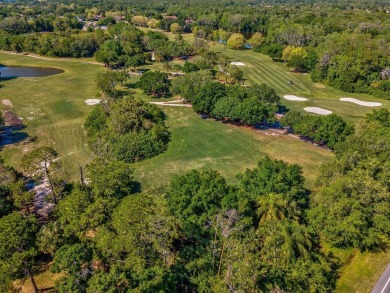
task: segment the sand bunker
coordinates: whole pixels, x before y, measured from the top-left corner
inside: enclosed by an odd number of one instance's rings
[[[304,98],[292,95],[284,95],[283,98],[287,100],[294,101],[306,101],[309,99],[305,98]]]
[[[354,103],[362,106],[373,107],[381,106],[382,104],[383,103],[375,102],[369,102],[363,101],[353,98],[340,98],[339,100],[341,101]]]
[[[92,105],[96,105],[100,103],[102,101],[99,99],[89,99],[85,100],[85,102],[86,104],[91,106]]]
[[[318,114],[323,115],[328,115],[332,113],[332,111],[317,107],[307,107],[303,109],[305,110],[305,111]]]
[[[245,66],[245,64],[241,62],[232,62],[229,64],[236,66]]]

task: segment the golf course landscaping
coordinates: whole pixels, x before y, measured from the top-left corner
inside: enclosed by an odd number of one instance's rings
[[[46,67],[63,69],[64,73],[52,76],[33,78],[17,78],[2,81],[0,109],[14,111],[24,121],[28,135],[38,137],[37,142],[5,148],[2,153],[6,162],[16,167],[20,165],[21,155],[36,145],[52,145],[60,154],[63,161],[69,168],[73,178],[78,175],[74,161],[84,165],[91,160],[91,154],[87,147],[84,131],[82,126],[89,111],[97,101],[98,92],[95,85],[96,73],[107,69],[90,59],[48,59],[4,53],[0,53],[0,63],[4,65]],[[255,131],[230,125],[221,124],[211,120],[202,120],[190,109],[163,107],[168,117],[167,123],[172,133],[172,139],[167,152],[155,158],[136,164],[136,175],[147,186],[157,186],[168,181],[172,176],[194,168],[214,168],[230,179],[234,179],[236,174],[254,165],[257,160],[267,154],[274,158],[282,159],[291,163],[297,163],[303,167],[308,183],[313,183],[319,171],[319,165],[331,159],[332,154],[325,150],[286,136],[266,135],[261,131]],[[390,102],[365,95],[348,94],[322,84],[310,82],[310,76],[291,72],[283,63],[272,61],[270,57],[248,50],[231,50],[218,43],[211,43],[214,50],[221,51],[240,67],[244,72],[245,84],[249,85],[264,82],[272,86],[282,98],[282,103],[292,110],[318,112],[318,108],[325,114],[332,112],[350,121],[363,117],[375,107],[381,103],[383,107],[390,108]],[[354,100],[370,102],[366,107],[358,103],[346,102],[341,97],[354,96]],[[162,69],[160,62],[144,66],[147,69]],[[149,100],[147,96],[137,90],[131,90],[131,93]],[[131,76],[130,83],[134,83],[139,78]],[[192,40],[192,35],[183,35],[186,40]]]
[[[2,156],[7,164],[20,170],[21,156],[39,145],[51,146],[56,149],[73,179],[78,179],[78,164],[83,166],[92,160],[93,155],[88,148],[83,123],[99,97],[95,79],[98,72],[106,70],[102,65],[88,59],[47,59],[21,55],[10,54],[3,52],[0,56],[0,63],[9,66],[24,66],[58,68],[65,72],[52,76],[5,79],[0,82],[0,110],[9,110],[22,120],[26,127],[20,130],[37,139],[25,144],[5,145],[2,150]],[[267,155],[274,159],[279,159],[302,166],[307,186],[313,187],[320,170],[321,165],[332,160],[333,154],[328,150],[272,130],[255,130],[251,128],[218,122],[211,119],[202,119],[189,107],[174,107],[160,105],[167,116],[166,123],[171,133],[171,139],[167,151],[153,158],[133,164],[136,180],[140,181],[144,190],[153,189],[168,183],[173,176],[182,174],[192,169],[213,169],[218,171],[231,182],[235,181],[236,174],[255,166],[256,162]],[[215,50],[222,51],[244,71],[245,85],[251,85],[264,82],[275,88],[282,101],[289,109],[304,112],[304,108],[320,108],[337,114],[349,121],[354,121],[363,117],[374,108],[384,107],[390,109],[390,101],[382,100],[362,94],[348,94],[322,84],[310,82],[310,76],[290,72],[284,64],[272,61],[270,57],[249,50],[237,51],[223,48],[221,44],[214,44]],[[374,283],[382,268],[390,258],[390,254],[359,253],[352,250],[339,250],[329,249],[345,264],[342,269],[337,292],[366,292]],[[129,93],[147,100],[157,102],[162,99],[151,99],[137,89],[125,88]],[[155,64],[143,66],[148,69],[162,69],[162,64]],[[356,287],[357,281],[349,276],[359,277],[359,284],[365,286],[362,291]],[[132,84],[139,79],[132,76],[129,82]]]
[[[38,145],[51,145],[59,152],[64,163],[70,168],[71,172],[75,172],[74,162],[78,162],[83,165],[89,161],[91,157],[86,147],[83,125],[85,118],[91,108],[84,103],[86,99],[95,97],[96,93],[95,84],[95,77],[98,72],[104,70],[102,66],[75,61],[55,60],[46,60],[24,56],[0,53],[0,63],[12,66],[25,66],[58,68],[64,70],[64,73],[45,77],[16,78],[1,81],[2,86],[0,90],[1,101],[0,106],[2,110],[10,110],[20,117],[27,127],[21,131],[27,132],[30,137],[38,137],[36,142],[23,145],[7,146],[2,150],[2,156],[7,163],[18,168],[20,164],[22,155]]]
[[[254,166],[257,160],[266,155],[303,166],[308,183],[312,183],[319,172],[318,165],[331,159],[332,155],[329,151],[284,135],[266,135],[264,131],[257,131],[231,125],[227,125],[211,120],[202,120],[191,109],[178,107],[166,107],[162,106],[168,117],[167,123],[173,136],[167,152],[150,160],[135,164],[136,177],[143,182],[144,187],[154,187],[166,183],[174,175],[196,168],[212,168],[218,170],[229,179],[234,179],[236,174]],[[96,98],[95,77],[98,72],[104,70],[102,66],[74,61],[60,60],[45,60],[24,56],[0,53],[0,62],[9,65],[52,67],[64,69],[65,73],[43,78],[19,78],[2,81],[1,100],[10,100],[12,106],[1,104],[2,109],[10,109],[22,118],[27,127],[23,130],[31,136],[37,136],[37,141],[29,144],[4,147],[2,154],[7,163],[19,168],[21,155],[38,145],[51,145],[58,151],[64,163],[68,166],[73,178],[77,177],[77,166],[74,162],[84,165],[90,161],[92,156],[86,145],[86,139],[82,125],[91,107],[84,102]],[[137,96],[144,96],[138,92]],[[294,156],[289,155],[294,152]]]

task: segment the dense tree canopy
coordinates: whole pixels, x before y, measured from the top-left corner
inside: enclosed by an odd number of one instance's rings
[[[140,161],[158,154],[162,152],[166,149],[169,138],[169,133],[164,124],[164,114],[156,106],[131,97],[125,97],[118,100],[111,102],[107,112],[103,104],[97,105],[87,118],[85,125],[89,139],[89,144],[92,150],[99,156],[123,161],[128,163]]]
[[[280,122],[308,140],[328,146],[335,154],[334,160],[323,166],[315,187],[307,190],[300,166],[265,157],[252,169],[248,169],[231,182],[214,170],[195,170],[176,176],[165,185],[154,190],[145,189],[136,182],[132,164],[159,154],[166,150],[170,137],[163,112],[154,105],[132,97],[122,97],[128,68],[134,70],[150,62],[164,62],[164,70],[184,71],[185,76],[171,80],[166,73],[151,70],[143,73],[137,85],[147,94],[158,97],[177,94],[193,105],[194,112],[226,122],[258,126],[271,125],[276,121],[275,114],[282,109],[276,90],[265,84],[243,87],[243,71],[215,49],[211,40],[235,49],[245,49],[247,41],[255,52],[263,53],[299,72],[309,72],[312,79],[349,92],[362,92],[389,99],[390,83],[388,3],[359,1],[330,3],[275,3],[258,5],[258,1],[207,1],[129,0],[85,1],[54,0],[49,2],[41,1],[0,3],[0,49],[58,57],[92,57],[112,69],[99,74],[96,81],[103,101],[90,112],[84,125],[90,147],[96,156],[85,168],[80,164],[80,182],[70,182],[61,155],[51,147],[39,145],[21,158],[21,174],[9,167],[0,159],[0,292],[15,291],[15,280],[29,278],[36,293],[35,273],[48,268],[59,275],[54,290],[61,292],[334,292],[338,273],[338,260],[322,248],[326,245],[372,251],[386,248],[390,235],[390,112],[385,109],[375,110],[353,126],[336,115],[316,116],[289,111]],[[49,196],[44,198],[29,189],[32,181],[49,183]],[[174,57],[187,60],[183,66],[172,66]],[[194,33],[194,42],[188,43],[181,33]],[[172,37],[145,27],[157,28],[174,33]],[[37,211],[50,203],[45,216]],[[129,23],[145,28],[139,29]]]
[[[168,79],[168,75],[165,73],[157,71],[156,72],[152,71],[149,71],[144,74],[141,77],[138,83],[138,85],[145,93],[159,97],[163,96],[167,96],[169,93],[169,88],[170,82]]]
[[[351,125],[346,122],[340,117],[334,114],[323,116],[314,116],[301,114],[301,113],[292,111],[286,114],[281,121],[284,126],[289,126],[296,133],[302,135],[315,142],[327,145],[329,148],[334,149],[339,142],[343,142],[347,136],[354,132]]]
[[[356,247],[364,249],[382,248],[390,234],[389,226],[390,220],[388,213],[390,206],[389,163],[390,147],[388,119],[382,120],[383,117],[389,117],[389,110],[382,109],[369,115],[366,121],[361,121],[356,127],[356,132],[337,145],[336,150],[337,157],[335,161],[325,166],[319,181],[321,188],[314,198],[313,207],[309,214],[313,224],[329,242],[339,247]]]

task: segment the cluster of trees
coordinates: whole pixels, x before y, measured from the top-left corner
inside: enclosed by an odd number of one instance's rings
[[[129,67],[134,69],[142,65],[144,65],[147,60],[151,60],[161,62],[168,60],[170,60],[175,57],[180,57],[193,54],[193,47],[183,40],[182,36],[178,35],[174,41],[170,41],[164,34],[158,32],[150,31],[145,34],[140,30],[132,26],[125,23],[121,23],[109,27],[108,31],[108,36],[96,53],[96,60],[104,63],[108,66],[114,67],[123,66]]]
[[[168,79],[168,74],[158,71],[149,71],[144,74],[141,77],[138,83],[137,82],[138,87],[148,94],[159,97],[165,96],[165,97],[169,95],[170,91],[170,82]]]
[[[353,133],[353,129],[352,125],[346,122],[340,117],[335,114],[321,116],[305,115],[300,112],[290,111],[281,120],[282,125],[286,127],[290,127],[295,133],[303,136],[316,143],[328,145],[326,146],[333,150],[339,142],[344,142],[347,136],[351,135]]]
[[[52,57],[72,57],[76,58],[81,57],[92,57],[98,48],[99,44],[99,33],[91,33],[69,34],[66,35],[58,33],[32,34],[12,35],[6,32],[0,30],[0,49],[9,51],[20,52],[29,52]]]
[[[30,278],[35,292],[39,292],[34,277],[43,263],[51,262],[50,270],[61,275],[54,288],[59,292],[120,292],[130,290],[141,292],[232,292],[264,291],[269,292],[332,292],[336,285],[338,262],[332,255],[322,252],[320,239],[337,247],[373,250],[384,248],[390,236],[390,186],[388,180],[390,167],[388,158],[390,154],[390,111],[382,109],[370,114],[356,125],[355,132],[336,145],[334,161],[324,166],[314,194],[304,187],[301,167],[266,157],[259,161],[255,168],[238,175],[236,184],[231,185],[216,171],[194,171],[174,177],[165,188],[140,193],[130,164],[112,157],[98,157],[80,172],[80,183],[62,183],[61,194],[52,189],[51,198],[42,200],[44,205],[51,201],[51,207],[45,215],[38,213],[33,194],[25,189],[26,182],[23,176],[0,161],[0,289],[5,292],[15,285],[14,280]],[[58,154],[51,147],[41,147],[22,157],[25,174],[54,182],[55,175],[63,172],[57,165]],[[122,113],[129,112],[130,103],[140,116],[157,117],[149,114],[133,100],[122,99],[122,104],[118,104],[123,111],[110,122],[113,132],[128,127],[145,127],[151,121],[129,119]],[[98,119],[88,121],[97,127],[106,123]]]
[[[96,106],[89,115],[84,125],[87,132],[90,147],[95,154],[101,157],[108,157],[129,163],[140,161],[152,157],[166,150],[169,139],[169,133],[164,123],[165,115],[159,108],[154,105],[132,97],[124,97],[113,101],[107,101]]]
[[[49,147],[40,147],[27,154],[22,159],[22,165],[24,174],[17,172],[12,168],[5,165],[0,158],[0,271],[0,290],[3,292],[9,292],[13,281],[20,278],[23,279],[27,277],[31,280],[35,292],[39,292],[34,277],[39,260],[37,257],[40,253],[37,247],[38,235],[41,223],[47,219],[47,214],[45,211],[45,207],[55,204],[64,197],[64,192],[68,185],[68,176],[66,171],[62,166],[61,162],[57,161],[58,155],[56,151]],[[50,192],[50,198],[46,199],[37,199],[34,190],[27,190],[29,177],[38,180],[47,180]]]
[[[199,71],[190,73],[183,77],[176,78],[172,83],[172,92],[179,95],[183,98],[191,103],[195,112],[208,115],[219,120],[223,120],[234,123],[246,124],[253,125],[263,123],[271,123],[275,122],[275,115],[279,108],[280,97],[276,93],[274,89],[265,84],[261,84],[246,88],[239,85],[226,85],[222,83],[214,81],[210,73],[206,71]]]
[[[354,247],[363,250],[379,250],[385,248],[390,235],[390,218],[389,214],[390,206],[390,164],[389,160],[390,152],[390,112],[383,108],[368,115],[366,119],[357,123],[354,134],[348,136],[335,147],[336,158],[333,162],[325,166],[319,179],[319,190],[312,199],[312,208],[308,215],[315,230],[320,232],[324,240],[337,247],[345,248]]]
[[[75,183],[70,186],[66,195],[55,206],[45,221],[37,221],[35,214],[28,214],[22,211],[7,211],[1,205],[0,232],[0,264],[2,290],[7,290],[15,278],[29,278],[33,283],[37,260],[43,258],[52,260],[51,271],[61,273],[61,277],[54,287],[59,292],[119,292],[130,290],[141,292],[179,292],[210,291],[217,292],[264,290],[279,290],[299,292],[329,292],[335,287],[336,265],[333,259],[320,251],[318,236],[310,231],[306,217],[308,206],[308,192],[303,186],[303,179],[300,167],[267,158],[260,161],[255,169],[247,171],[239,176],[237,185],[228,185],[223,177],[214,171],[194,171],[174,178],[166,189],[136,194],[132,171],[127,163],[97,157],[87,168],[90,184]]]
[[[139,66],[144,65],[146,61],[151,59],[150,51],[154,52],[154,61],[161,61],[170,60],[174,57],[180,57],[193,54],[193,46],[184,41],[182,36],[178,35],[174,41],[170,41],[164,34],[151,31],[145,34],[140,30],[133,26],[126,23],[117,23],[109,26],[107,30],[97,29],[92,32],[67,31],[23,34],[16,34],[0,29],[0,49],[18,52],[30,52],[42,55],[54,57],[90,57],[95,56],[97,61],[101,62],[110,67],[120,67],[124,66],[129,67],[135,70]]]
[[[344,91],[369,93],[389,100],[390,77],[389,70],[389,34],[386,28],[389,24],[385,6],[383,9],[366,4],[365,9],[356,9],[359,5],[347,7],[335,5],[301,5],[297,7],[292,5],[254,6],[244,2],[239,4],[225,2],[212,8],[210,4],[202,1],[186,5],[179,3],[167,3],[163,7],[159,1],[151,3],[150,8],[137,1],[132,4],[130,9],[124,0],[119,3],[95,3],[96,7],[86,9],[82,0],[72,5],[64,5],[59,1],[46,7],[38,3],[34,4],[30,10],[16,4],[11,7],[3,7],[0,16],[0,49],[33,52],[44,55],[64,57],[84,57],[91,56],[97,51],[97,59],[109,65],[137,66],[149,58],[142,53],[155,50],[155,60],[162,61],[196,52],[196,48],[186,43],[177,35],[178,40],[170,41],[160,34],[151,32],[144,38],[139,38],[140,31],[129,33],[129,25],[125,23],[114,24],[119,15],[136,25],[158,28],[176,33],[192,31],[196,37],[225,43],[233,49],[243,49],[247,43],[255,50],[269,55],[273,58],[286,61],[289,66],[298,72],[310,72],[313,80],[327,83]],[[101,32],[85,33],[79,31],[83,18],[104,17],[99,21],[109,24],[109,28],[119,26],[107,34]]]

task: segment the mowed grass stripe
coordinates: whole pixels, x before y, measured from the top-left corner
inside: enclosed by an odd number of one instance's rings
[[[285,93],[298,90],[307,94],[311,91],[295,76],[291,73],[287,76],[284,68],[281,68],[282,64],[271,64],[269,60],[264,60],[264,58],[257,58],[254,56],[248,56],[248,54],[242,54],[242,58],[243,62],[247,64],[247,66],[242,66],[243,71],[251,72],[250,76],[253,83],[258,83],[259,80],[262,80],[272,86],[279,90],[277,91]],[[289,80],[292,80],[294,84],[294,88],[292,89],[291,85],[287,84]]]
[[[307,184],[311,186],[319,172],[319,164],[327,162],[333,157],[332,153],[314,146],[286,136],[275,137],[266,135],[252,130],[211,120],[203,120],[190,109],[167,107],[162,107],[168,116],[167,124],[172,134],[172,138],[167,151],[157,157],[135,164],[136,172],[136,178],[141,181],[146,189],[158,187],[162,183],[168,183],[172,176],[181,174],[192,169],[215,169],[227,178],[229,182],[234,182],[236,174],[242,172],[247,168],[253,168],[258,160],[267,155],[273,158],[282,159],[291,163],[297,163],[303,166],[305,176],[307,176]],[[295,156],[289,156],[292,152]]]

